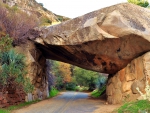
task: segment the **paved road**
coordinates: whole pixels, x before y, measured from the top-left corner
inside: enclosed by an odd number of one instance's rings
[[[37,103],[24,108],[16,111],[12,113],[92,113],[95,109],[99,108],[97,106],[101,104],[103,104],[103,102],[99,100],[95,100],[88,98],[88,93],[74,92],[63,92],[62,94],[56,97],[42,101]]]

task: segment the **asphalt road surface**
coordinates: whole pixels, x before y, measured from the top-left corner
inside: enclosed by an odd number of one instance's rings
[[[90,113],[94,112],[95,109],[98,109],[98,105],[104,104],[103,103],[103,102],[99,100],[89,98],[88,95],[88,93],[76,92],[63,92],[58,96],[50,99],[44,100],[35,104],[33,104],[27,107],[14,111],[12,112],[15,113]]]

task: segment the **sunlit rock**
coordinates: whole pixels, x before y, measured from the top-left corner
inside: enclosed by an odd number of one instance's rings
[[[76,65],[83,68],[105,73],[113,74],[125,67],[130,61],[139,56],[150,50],[150,23],[149,19],[150,17],[150,13],[149,9],[146,9],[139,6],[127,3],[124,3],[98,10],[73,19],[54,26],[48,27],[41,29],[35,29],[29,32],[26,36],[31,40],[36,43],[36,45],[41,51],[45,58],[57,60],[65,62]],[[134,77],[129,78],[130,74],[126,79],[134,79]]]

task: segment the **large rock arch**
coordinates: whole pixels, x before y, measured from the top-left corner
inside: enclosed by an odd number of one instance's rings
[[[87,69],[104,73],[107,73],[113,75],[122,69],[126,67],[128,63],[129,63],[134,59],[142,55],[150,50],[150,20],[149,22],[150,14],[150,10],[128,3],[120,4],[102,9],[95,11],[74,19],[69,20],[60,24],[49,27],[43,28],[36,28],[28,32],[25,36],[25,38],[28,38],[28,42],[31,43],[32,47],[27,49],[29,53],[29,57],[36,63],[30,64],[31,68],[30,69],[36,68],[37,72],[32,79],[33,79],[34,84],[38,84],[36,89],[41,89],[45,85],[41,85],[44,79],[45,75],[44,68],[46,59],[52,59],[61,61],[75,65]],[[108,100],[110,104],[111,103],[119,103],[117,102],[112,102],[109,96]],[[36,66],[32,66],[35,64]],[[110,97],[109,93],[107,93]]]

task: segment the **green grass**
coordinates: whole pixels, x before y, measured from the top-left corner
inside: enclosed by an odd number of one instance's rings
[[[118,113],[150,113],[150,101],[146,100],[139,100],[135,102],[130,102],[126,103],[118,109]]]
[[[9,106],[8,108],[3,108],[5,109],[0,108],[0,113],[9,113],[13,110],[15,110],[23,107],[26,106],[33,104],[37,102],[39,102],[39,100],[35,100],[37,101],[27,102],[21,103],[18,105]]]
[[[5,109],[2,109],[1,107],[0,112],[1,113],[10,113],[10,111]]]
[[[100,90],[97,89],[92,92],[91,95],[92,97],[97,98],[101,96],[101,94],[105,91],[106,87],[107,86],[103,86]]]
[[[18,105],[14,105],[7,108],[7,110],[11,110],[9,111],[14,110],[24,107],[25,106],[27,106],[33,104],[40,101],[41,100],[38,100],[34,101],[21,103]]]
[[[52,97],[56,96],[59,92],[57,89],[53,88],[52,88],[49,93],[49,97]]]

